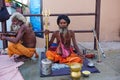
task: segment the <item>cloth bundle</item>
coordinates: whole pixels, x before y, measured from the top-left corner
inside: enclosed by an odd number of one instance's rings
[[[6,7],[4,5],[2,8],[1,6],[0,13],[0,22],[2,22],[9,19],[10,17],[9,12],[8,12]]]

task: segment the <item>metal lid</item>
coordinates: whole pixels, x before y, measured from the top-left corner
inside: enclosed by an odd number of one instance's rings
[[[42,59],[42,63],[45,64],[51,64],[53,62],[51,61],[46,58],[44,59]]]

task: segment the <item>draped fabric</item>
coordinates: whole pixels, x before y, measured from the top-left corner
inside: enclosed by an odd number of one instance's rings
[[[20,72],[18,68],[19,67],[23,64],[25,63],[23,62],[17,62],[19,63],[14,62],[14,57],[10,58],[9,57],[8,55],[0,55],[0,80],[24,80],[24,79]]]
[[[35,48],[27,48],[25,47],[20,43],[15,44],[10,42],[8,46],[8,54],[10,57],[15,54],[20,55],[24,55],[31,58],[34,54],[35,52]]]
[[[54,62],[65,63],[69,64],[70,63],[78,62],[79,63],[83,63],[82,57],[81,59],[76,53],[73,52],[70,54],[71,55],[66,58],[64,58],[56,53],[56,51],[48,50],[46,53],[46,57],[50,60],[52,60]]]

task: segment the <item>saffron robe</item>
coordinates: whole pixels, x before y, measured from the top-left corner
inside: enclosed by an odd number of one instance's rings
[[[48,50],[46,53],[46,57],[50,60],[52,60],[54,62],[64,63],[68,64],[76,62],[79,63],[83,63],[83,62],[82,58],[72,51],[71,53],[68,57],[64,58],[60,55],[54,50]]]
[[[11,41],[8,45],[8,54],[10,57],[15,54],[20,55],[25,55],[27,57],[31,58],[34,54],[36,52],[35,48],[27,48],[20,43],[21,42],[14,44],[16,43],[11,43]]]

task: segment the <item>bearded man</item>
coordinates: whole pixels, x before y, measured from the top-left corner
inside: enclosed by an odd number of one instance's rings
[[[16,57],[15,60],[16,61],[26,61],[24,60],[29,59],[35,54],[37,58],[38,56],[38,54],[37,54],[35,49],[36,45],[36,38],[35,34],[32,29],[32,28],[29,24],[26,19],[21,13],[17,12],[16,12],[11,16],[12,24],[12,29],[14,30],[11,30],[16,32],[16,36],[15,37],[11,37],[3,35],[0,36],[1,40],[6,40],[10,42],[8,45],[8,54],[10,57],[14,55],[18,55],[17,59]]]
[[[58,27],[59,25],[59,30],[58,30],[54,32],[53,33],[49,42],[49,46],[48,46],[49,48],[47,52],[46,50],[46,57],[50,60],[54,62],[65,63],[67,64],[76,62],[81,63],[83,63],[83,56],[80,50],[77,45],[77,42],[76,41],[74,32],[72,30],[68,30],[68,25],[70,24],[70,20],[68,16],[64,15],[60,15],[59,17],[58,15],[57,22]],[[65,47],[63,48],[66,48],[69,53],[68,55],[64,56],[63,55],[61,44]],[[53,50],[50,48],[52,44],[53,44],[55,39],[56,39],[56,43],[57,45],[55,50]],[[49,30],[45,30],[45,35],[49,35]],[[73,43],[73,47],[71,47],[71,40]],[[76,54],[73,50],[74,48],[76,52],[77,50],[77,52]]]

